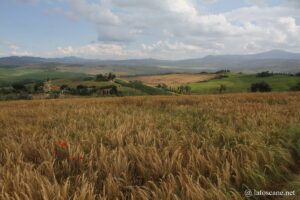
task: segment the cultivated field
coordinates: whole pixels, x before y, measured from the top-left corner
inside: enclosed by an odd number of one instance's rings
[[[0,68],[0,87],[9,85],[15,82],[19,82],[31,80],[45,80],[49,78],[52,79],[71,79],[84,77],[87,75],[83,74],[70,72],[60,72],[53,69],[49,69],[45,68],[44,69],[38,68],[15,68],[11,67],[13,68]]]
[[[220,85],[225,85],[227,89],[226,88],[226,92],[230,93],[237,92],[248,92],[252,83],[263,82],[261,81],[268,83],[272,87],[272,91],[281,92],[285,91],[289,91],[291,87],[297,85],[300,81],[300,76],[279,75],[275,75],[268,77],[258,77],[254,74],[246,74],[230,73],[226,73],[226,77],[219,79],[214,79],[207,82],[194,83],[188,84],[191,88],[192,93],[199,94],[211,94],[219,92]]]
[[[0,102],[0,199],[60,200],[71,199],[83,200],[98,199],[148,199],[219,200],[246,199],[243,192],[248,189],[274,190],[291,189],[290,182],[299,168],[300,148],[300,93],[270,93],[268,94],[248,94],[166,97],[133,97],[115,98],[24,101]]]
[[[165,84],[169,86],[176,86],[182,84],[193,83],[198,82],[202,82],[210,80],[216,76],[215,74],[167,74],[163,75],[152,75],[138,76],[134,76],[124,77],[123,79],[130,81],[134,81],[134,80],[143,82],[144,83],[150,85],[155,86],[159,84]]]

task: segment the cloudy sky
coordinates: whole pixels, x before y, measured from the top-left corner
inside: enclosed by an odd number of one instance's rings
[[[19,55],[51,57],[78,56],[87,58],[110,59],[143,58],[176,59],[201,57],[211,54],[243,54],[260,52],[275,49],[281,49],[300,53],[300,0],[0,0],[0,56]]]

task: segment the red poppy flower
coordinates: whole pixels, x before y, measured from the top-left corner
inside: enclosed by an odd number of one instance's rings
[[[68,147],[68,145],[66,141],[58,141],[57,144],[58,146],[64,149],[67,149]]]
[[[76,158],[75,156],[71,156],[70,155],[69,160],[73,161],[77,159]]]

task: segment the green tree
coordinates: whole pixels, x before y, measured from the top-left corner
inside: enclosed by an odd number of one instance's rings
[[[34,86],[34,92],[42,92],[44,87],[44,82],[43,81],[39,81],[35,83]]]
[[[186,86],[182,85],[177,88],[177,92],[181,94],[187,94],[191,93],[191,87],[190,86]]]
[[[19,92],[22,91],[27,91],[27,90],[24,84],[20,83],[13,83],[12,85],[13,89]]]
[[[116,75],[110,72],[107,76],[107,79],[110,80],[114,80],[116,77]]]
[[[70,89],[68,85],[65,84],[60,86],[60,90],[69,90]]]
[[[227,89],[226,85],[222,84],[221,84],[219,88],[219,92],[220,94],[226,91]]]
[[[185,88],[185,93],[188,94],[192,93],[191,92],[191,87],[189,86],[185,86],[184,90]]]
[[[106,76],[102,74],[98,74],[96,77],[96,81],[107,81],[107,80]]]
[[[264,82],[259,82],[257,83],[253,83],[250,88],[251,92],[268,92],[272,91],[272,88],[268,83]]]
[[[300,91],[300,81],[298,84],[291,87],[290,90],[293,91]]]

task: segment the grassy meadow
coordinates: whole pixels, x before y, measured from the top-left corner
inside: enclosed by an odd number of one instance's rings
[[[93,75],[85,73],[78,73],[67,71],[63,71],[60,66],[50,65],[43,68],[38,66],[7,67],[3,68],[0,67],[0,100],[19,99],[31,95],[34,100],[35,97],[40,98],[39,91],[34,90],[35,85],[40,85],[41,82],[45,83],[47,80],[51,80],[51,84],[56,88],[63,86],[67,86],[67,88],[75,90],[79,86],[99,88],[110,87],[116,87],[118,96],[134,96],[157,95],[204,94],[233,93],[249,92],[252,84],[264,82],[268,84],[273,92],[278,92],[299,91],[300,77],[295,74],[271,74],[267,77],[258,77],[258,74],[246,74],[235,72],[225,72],[221,71],[213,73],[176,73],[148,75],[128,75],[116,73],[116,79],[110,80],[96,80],[97,75]],[[13,85],[23,85],[26,89],[21,91],[13,89]],[[56,89],[55,92],[62,92]],[[92,96],[97,96],[97,94],[93,94]],[[219,88],[223,88],[221,92]],[[74,96],[75,94],[71,92]]]
[[[278,92],[289,91],[291,87],[295,85],[300,82],[300,77],[298,76],[279,75],[275,75],[268,77],[258,77],[254,74],[249,74],[229,73],[224,74],[229,77],[219,79],[215,79],[204,82],[194,83],[187,84],[191,87],[191,92],[197,94],[209,94],[218,93],[218,88],[222,85],[226,85],[226,92],[230,93],[235,92],[245,92],[249,91],[250,86],[252,83],[261,82],[263,81],[267,83],[272,87],[272,91]]]
[[[49,78],[52,79],[69,79],[76,78],[85,77],[86,75],[78,73],[66,72],[60,72],[52,69],[34,68],[0,68],[0,87],[3,86],[9,85],[15,82],[20,82],[28,80],[45,80]]]
[[[246,199],[243,192],[248,189],[275,190],[288,189],[300,183],[294,179],[299,168],[300,148],[300,93],[269,93],[267,94],[240,94],[185,96],[157,96],[139,97],[71,99],[19,101],[0,102],[0,199],[64,200],[69,199],[83,200],[104,199],[173,199],[217,200]]]

